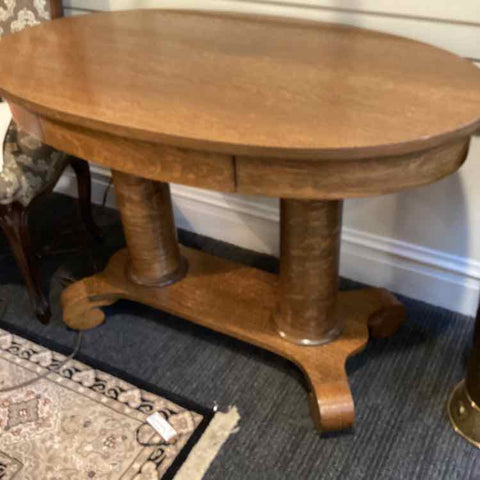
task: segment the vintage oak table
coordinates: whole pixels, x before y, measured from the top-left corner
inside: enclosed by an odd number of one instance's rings
[[[369,326],[374,337],[391,335],[403,319],[403,307],[383,288],[337,293],[342,202],[344,198],[383,194],[430,183],[456,171],[467,156],[470,136],[480,125],[480,72],[468,61],[441,50],[402,38],[343,26],[251,16],[149,10],[99,14],[58,20],[6,37],[0,43],[0,92],[11,104],[20,125],[53,146],[74,155],[111,167],[128,247],[114,255],[105,271],[71,285],[63,294],[64,321],[75,329],[89,329],[104,322],[102,308],[122,297],[141,302],[282,355],[301,367],[310,384],[313,419],[322,431],[347,428],[354,422],[354,407],[345,371],[345,359],[365,347]],[[279,277],[177,245],[169,188],[171,182],[231,193],[258,194],[281,198],[281,256]]]

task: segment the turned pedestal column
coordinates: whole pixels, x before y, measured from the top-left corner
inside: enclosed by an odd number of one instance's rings
[[[342,210],[343,201],[314,201],[282,199],[281,204],[281,248],[277,306],[274,319],[279,335],[289,341],[304,345],[318,345],[329,342],[339,335],[343,323],[337,311],[338,287],[338,275]],[[126,275],[134,283],[145,286],[165,286],[180,280],[187,272],[187,263],[180,253],[175,228],[169,184],[147,180],[114,170],[113,175],[129,256]]]
[[[302,345],[318,345],[328,342],[337,337],[340,332],[342,320],[337,313],[338,285],[338,276],[342,209],[343,201],[315,201],[282,199],[281,204],[281,246],[278,303],[275,320],[279,334],[285,339]]]
[[[121,213],[123,227],[130,259],[127,274],[131,281],[138,284],[148,286],[165,286],[179,280],[184,276],[187,270],[187,262],[180,254],[175,227],[169,186],[167,183],[151,181],[113,170],[113,179],[116,190],[118,207]]]

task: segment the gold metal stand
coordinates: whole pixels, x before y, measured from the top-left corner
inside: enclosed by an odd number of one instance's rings
[[[449,417],[455,431],[472,444],[480,449],[480,306],[477,313],[472,353],[469,360],[466,379],[459,383],[453,391],[449,399],[448,406],[448,411]]]
[[[462,380],[455,388],[449,399],[448,408],[449,417],[455,431],[468,441],[480,449],[480,407],[470,397],[466,388],[465,380]]]

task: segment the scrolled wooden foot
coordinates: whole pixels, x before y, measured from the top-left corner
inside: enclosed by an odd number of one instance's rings
[[[376,338],[386,338],[392,336],[406,320],[406,312],[405,308],[393,294],[387,290],[382,288],[371,288],[363,291],[365,295],[376,307],[375,311],[370,315],[368,323],[371,337]]]
[[[77,330],[87,330],[101,325],[105,319],[105,315],[101,308],[112,304],[119,298],[119,294],[112,293],[100,293],[99,284],[98,279],[94,276],[79,281],[71,285],[63,291],[61,299],[64,314],[63,317],[64,322],[71,328]]]
[[[377,338],[382,338],[393,334],[405,319],[405,309],[395,297],[385,289],[377,288],[369,288],[339,293],[338,314],[343,326],[340,336],[330,343],[316,347],[299,347],[295,350],[293,359],[304,372],[310,384],[309,402],[312,419],[317,430],[322,433],[349,429],[353,426],[355,418],[354,401],[349,386],[345,366],[347,359],[361,351],[368,341],[369,333]]]
[[[345,430],[352,427],[355,419],[354,406],[354,401],[348,383],[346,373],[344,373],[344,378],[328,384],[323,384],[316,386],[310,391],[308,401],[309,399],[310,413],[316,430],[322,433]]]

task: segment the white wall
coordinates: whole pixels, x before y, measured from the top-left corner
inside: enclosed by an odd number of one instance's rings
[[[395,195],[347,201],[342,242],[341,275],[371,284],[383,285],[394,291],[471,315],[476,307],[480,278],[480,136],[473,140],[468,161],[458,173],[436,184]],[[133,8],[188,8],[244,11],[340,22],[402,35],[436,45],[473,60],[480,68],[480,0],[472,0],[326,0],[64,0],[65,15],[83,14],[98,10],[117,10]],[[177,186],[173,189],[178,225],[249,248],[269,253],[278,253],[278,203],[273,199],[228,195]],[[94,176],[97,187],[105,184],[105,172],[99,169]],[[59,188],[67,191],[70,187],[66,181]]]

